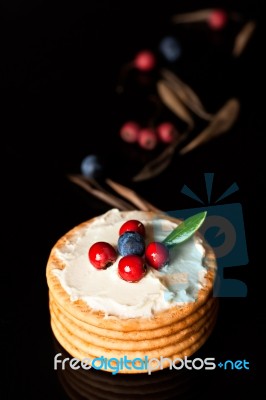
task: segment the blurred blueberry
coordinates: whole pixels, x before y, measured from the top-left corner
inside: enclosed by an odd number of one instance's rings
[[[167,36],[162,39],[159,44],[159,50],[168,61],[173,62],[177,60],[180,56],[182,51],[179,43],[175,38],[171,36]]]
[[[82,175],[88,178],[95,178],[101,175],[103,171],[103,167],[99,159],[96,155],[88,155],[82,160],[81,165],[81,171]]]
[[[144,254],[145,248],[145,244],[143,236],[136,232],[127,231],[119,237],[118,242],[118,249],[119,253],[123,256],[130,255],[137,255],[141,256]]]

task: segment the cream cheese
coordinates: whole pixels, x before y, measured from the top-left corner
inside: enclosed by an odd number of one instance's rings
[[[137,283],[125,282],[118,274],[117,269],[120,255],[113,265],[104,270],[97,270],[91,264],[88,257],[88,251],[91,245],[98,241],[107,241],[116,248],[119,235],[119,229],[123,223],[130,219],[140,220],[144,224],[146,231],[146,244],[154,240],[161,241],[176,227],[175,223],[166,219],[150,219],[145,212],[139,211],[121,212],[115,208],[102,215],[98,217],[92,222],[79,228],[79,229],[64,246],[56,250],[56,255],[65,265],[64,270],[56,269],[52,270],[73,302],[81,298],[91,309],[103,311],[106,316],[117,316],[121,318],[151,317],[156,312],[165,310],[177,304],[182,304],[195,301],[199,290],[203,287],[205,274],[207,270],[202,263],[205,251],[200,239],[194,236],[185,242],[174,247],[170,251],[170,263],[159,271],[148,267],[147,274]]]

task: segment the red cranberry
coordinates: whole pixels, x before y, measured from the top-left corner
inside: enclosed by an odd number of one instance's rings
[[[145,275],[146,271],[146,267],[142,258],[142,257],[135,255],[128,255],[123,257],[119,260],[118,267],[118,272],[121,278],[126,281],[131,282],[137,282]]]
[[[88,253],[89,259],[92,265],[97,269],[104,269],[113,264],[117,258],[117,254],[115,250],[109,243],[105,242],[95,242],[90,248]]]
[[[119,231],[119,235],[121,235],[126,232],[129,231],[133,232],[137,232],[144,237],[145,235],[145,228],[143,224],[140,221],[136,220],[128,220],[121,226]]]
[[[152,267],[156,269],[159,269],[163,267],[169,260],[169,251],[165,245],[159,242],[151,242],[146,248],[145,257],[148,264]]]

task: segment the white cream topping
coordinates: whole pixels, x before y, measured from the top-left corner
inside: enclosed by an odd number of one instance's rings
[[[181,244],[177,245],[170,250],[170,263],[159,271],[148,267],[147,274],[137,283],[125,282],[118,274],[117,269],[120,255],[113,265],[104,270],[98,270],[93,267],[88,258],[88,251],[91,245],[98,241],[107,241],[116,248],[121,225],[129,219],[139,219],[146,227],[146,244],[154,240],[161,241],[175,228],[176,224],[165,219],[157,219],[149,220],[146,214],[140,211],[129,211],[124,217],[118,209],[112,209],[86,226],[81,227],[78,231],[64,247],[56,251],[56,255],[66,265],[63,270],[57,269],[53,271],[58,278],[65,291],[69,294],[72,301],[81,299],[93,309],[103,311],[106,316],[118,316],[122,318],[151,317],[154,312],[165,310],[177,304],[182,304],[195,301],[199,290],[204,284],[206,269],[202,264],[205,251],[199,238],[193,237]]]

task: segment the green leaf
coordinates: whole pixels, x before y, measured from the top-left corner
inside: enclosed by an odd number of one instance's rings
[[[194,215],[181,222],[163,241],[163,242],[167,247],[171,247],[177,244],[179,244],[190,238],[200,227],[203,223],[206,217],[208,211],[204,211]]]

